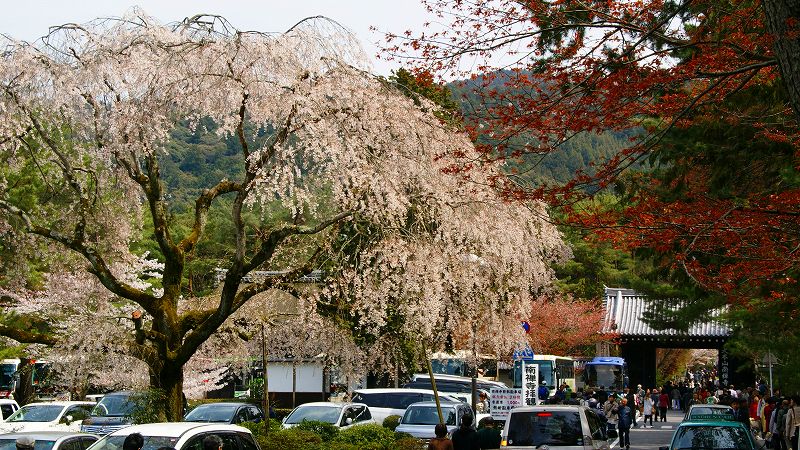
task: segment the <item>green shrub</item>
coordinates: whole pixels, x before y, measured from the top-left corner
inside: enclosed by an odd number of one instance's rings
[[[419,450],[426,449],[427,445],[421,440],[410,436],[408,437],[404,437],[396,440],[393,447],[394,450]]]
[[[306,430],[291,428],[274,432],[270,432],[269,435],[261,435],[258,443],[262,450],[305,450],[318,449],[322,441],[321,437],[316,433]]]
[[[401,416],[397,415],[389,415],[383,420],[382,425],[384,427],[393,431],[396,429],[400,422],[401,418]]]
[[[323,442],[327,442],[333,440],[339,433],[339,429],[335,426],[327,422],[303,420],[301,423],[297,424],[294,429],[309,431],[319,435]]]
[[[335,442],[355,445],[363,449],[392,449],[395,442],[395,434],[393,431],[376,424],[366,424],[352,427],[348,429],[340,431],[338,435],[334,440]]]
[[[289,415],[293,409],[291,408],[274,408],[273,406],[273,412],[275,413],[276,417],[276,418],[280,420]]]
[[[265,430],[264,421],[255,423],[253,422],[245,422],[238,424],[250,430],[253,435],[257,440],[265,434]],[[271,433],[276,432],[282,430],[282,426],[281,422],[275,419],[269,419],[269,432]]]

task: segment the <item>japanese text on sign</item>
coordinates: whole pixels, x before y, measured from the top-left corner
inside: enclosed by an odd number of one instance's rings
[[[513,408],[523,406],[522,399],[522,389],[510,389],[494,388],[490,390],[490,415],[496,420],[501,420],[505,421],[508,417],[509,413]]]
[[[536,405],[538,397],[537,395],[538,383],[538,364],[528,364],[523,361],[522,366],[522,396],[523,404],[529,406]]]

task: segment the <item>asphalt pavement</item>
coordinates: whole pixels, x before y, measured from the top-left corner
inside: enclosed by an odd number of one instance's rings
[[[637,419],[639,427],[631,429],[630,444],[631,450],[657,450],[662,446],[668,446],[671,440],[676,427],[683,419],[684,413],[679,410],[668,410],[667,418],[666,422],[660,422],[653,421],[653,428],[649,428],[649,421],[646,428],[642,428],[643,422],[643,417]],[[614,439],[611,446],[612,449],[619,448],[618,439]]]

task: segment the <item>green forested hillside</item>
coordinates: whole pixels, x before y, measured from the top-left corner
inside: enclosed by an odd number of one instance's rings
[[[507,160],[507,168],[510,173],[517,173],[521,182],[535,186],[543,184],[563,184],[572,179],[578,170],[592,174],[598,165],[628,145],[630,137],[636,133],[632,130],[627,132],[579,133],[559,146],[557,150],[543,154],[526,153],[519,157]],[[448,85],[456,102],[461,105],[461,111],[467,124],[477,119],[485,106],[486,99],[481,97],[480,91],[487,92],[493,90],[503,92],[505,88],[504,84],[507,77],[503,72],[498,72],[487,86],[481,86],[483,80],[473,81],[456,81]],[[526,135],[520,134],[503,144],[510,150],[524,148],[526,143],[532,144]],[[480,143],[492,143],[491,137],[485,135],[478,138]],[[590,162],[596,164],[591,167]]]

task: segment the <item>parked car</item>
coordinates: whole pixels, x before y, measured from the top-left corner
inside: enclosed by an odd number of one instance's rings
[[[62,402],[49,402],[31,403],[22,407],[9,417],[4,423],[0,424],[0,433],[27,431],[71,431],[76,432],[80,431],[82,421],[90,415],[91,409],[96,405],[91,402],[83,402],[66,401]]]
[[[136,406],[134,399],[135,393],[131,391],[121,391],[104,395],[102,399],[95,405],[91,412],[90,416],[83,421],[81,427],[82,432],[104,435],[131,425],[132,421],[131,415],[135,412]]]
[[[502,447],[512,449],[556,447],[565,450],[589,450],[598,449],[609,450],[609,445],[601,422],[593,411],[586,407],[567,405],[542,405],[538,406],[520,407],[511,410],[502,433]]]
[[[215,435],[223,439],[223,450],[260,450],[250,431],[242,426],[226,424],[187,422],[173,422],[133,425],[113,432],[99,440],[88,449],[91,450],[120,450],[126,437],[134,432],[142,434],[144,438],[144,445],[142,450],[156,450],[162,447],[171,447],[177,450],[203,450],[202,440],[209,435]]]
[[[731,406],[719,404],[695,404],[690,406],[685,415],[683,421],[707,420],[734,420],[735,412]]]
[[[19,406],[15,400],[11,399],[0,399],[0,422],[3,422],[15,412],[19,409]]]
[[[98,436],[90,434],[65,431],[30,431],[5,434],[0,435],[0,450],[16,450],[16,440],[21,437],[26,436],[31,438],[35,441],[34,450],[85,450],[98,440]]]
[[[291,428],[304,421],[319,421],[329,423],[339,428],[344,429],[356,425],[376,423],[370,409],[367,405],[360,403],[311,402],[301,405],[297,407],[288,415],[283,420],[283,428]]]
[[[409,405],[424,401],[434,401],[434,394],[432,390],[418,389],[394,388],[375,388],[371,389],[361,389],[353,391],[352,402],[367,404],[375,421],[381,424],[385,418],[391,415],[395,415],[402,416]],[[440,401],[458,401],[458,399],[440,393]]]
[[[436,436],[434,431],[435,427],[439,422],[439,418],[436,403],[435,402],[422,402],[413,404],[408,407],[395,431],[408,433],[416,438],[423,439],[432,439]],[[440,401],[443,417],[448,428],[448,432],[454,431],[458,426],[463,416],[468,415],[473,416],[471,407],[463,402],[454,402]]]
[[[183,421],[188,422],[209,422],[235,424],[247,422],[259,422],[264,420],[264,415],[260,407],[253,404],[241,402],[222,402],[199,405],[193,409],[184,416]]]
[[[440,391],[459,392],[471,392],[472,386],[472,378],[454,375],[434,374],[437,387]],[[430,376],[427,374],[414,374],[409,382],[403,387],[430,389],[431,387]],[[508,389],[508,386],[501,382],[483,379],[476,379],[476,387],[480,390],[488,392],[493,388]]]
[[[669,446],[661,446],[658,450],[674,450],[691,448],[712,449],[726,449],[759,450],[765,447],[764,440],[756,440],[748,428],[741,422],[729,420],[702,420],[700,421],[689,421],[681,422],[676,429]]]

